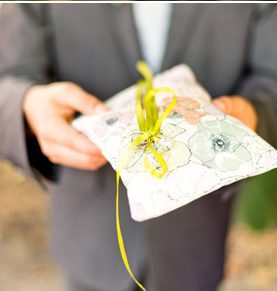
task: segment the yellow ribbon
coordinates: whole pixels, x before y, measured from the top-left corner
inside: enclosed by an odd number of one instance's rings
[[[136,279],[131,269],[127,256],[120,224],[119,205],[119,191],[120,171],[128,160],[129,156],[136,147],[142,143],[146,143],[146,154],[144,160],[144,165],[147,171],[153,176],[160,179],[167,173],[168,169],[167,164],[163,157],[163,155],[156,150],[153,145],[160,139],[160,131],[162,123],[166,117],[170,114],[176,103],[176,99],[175,92],[171,89],[166,87],[160,88],[152,88],[153,76],[147,65],[143,62],[139,61],[136,66],[137,69],[145,79],[139,81],[137,85],[136,96],[136,114],[138,125],[140,132],[139,136],[134,139],[127,151],[120,160],[118,169],[116,173],[116,228],[119,247],[122,259],[126,269],[131,277],[141,290],[146,291],[145,287]],[[171,102],[164,112],[159,116],[158,108],[156,104],[155,97],[160,92],[170,93],[174,96]],[[147,156],[148,153],[152,153],[158,163],[161,170],[159,170],[151,165]],[[145,94],[144,100],[142,99]]]

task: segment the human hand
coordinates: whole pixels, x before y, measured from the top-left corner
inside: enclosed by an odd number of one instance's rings
[[[76,84],[69,82],[60,82],[47,85],[35,85],[29,89],[23,101],[23,111],[28,124],[38,141],[41,149],[51,162],[71,167],[87,170],[96,170],[102,166],[107,162],[97,146],[89,141],[87,138],[73,128],[70,123],[75,113],[78,112],[85,114],[93,114],[102,112],[107,110],[103,103],[98,99],[85,91]]]
[[[240,96],[235,95],[233,96],[221,96],[218,98],[212,101],[213,105],[214,105],[220,110],[226,114],[230,115],[238,119],[242,122],[247,126],[256,132],[258,120],[257,114],[254,107],[253,106],[248,100]]]

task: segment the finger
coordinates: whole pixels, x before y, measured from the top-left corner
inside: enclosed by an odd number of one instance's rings
[[[212,101],[213,105],[215,106],[220,110],[226,114],[232,115],[231,114],[233,111],[233,106],[231,98],[226,96],[221,96],[223,97],[219,97]]]
[[[222,111],[226,114],[230,115],[235,117],[243,115],[245,110],[248,109],[249,103],[247,100],[241,97],[237,96],[231,96],[233,97],[227,96],[222,96],[218,98],[214,100],[213,99],[213,104]]]
[[[255,109],[250,101],[242,97],[238,96],[234,96],[233,99],[233,107],[236,108],[237,108],[236,114],[234,114],[234,116],[241,120],[244,123],[249,127],[254,130],[258,129],[257,128],[258,121],[258,117]]]
[[[233,103],[233,108],[235,108],[238,115],[245,115],[246,111],[248,111],[252,109],[252,104],[246,99],[242,97],[238,96],[234,96],[232,97]],[[234,109],[233,111],[235,111]]]
[[[90,94],[77,85],[73,83],[67,82],[62,83],[64,84],[59,84],[59,88],[56,94],[54,99],[57,103],[68,107],[81,113],[90,115],[91,114],[95,114],[107,111],[107,107],[97,98],[94,95]]]
[[[60,119],[56,119],[53,123],[54,124],[50,129],[46,129],[47,133],[46,131],[43,135],[43,139],[44,138],[48,141],[62,145],[84,154],[88,154],[93,155],[101,153],[100,149],[85,136],[76,130],[65,121]]]
[[[249,127],[254,130],[256,130],[258,121],[256,112],[255,111],[251,103],[246,99],[240,96],[235,96],[230,97],[226,96],[223,96],[213,101],[213,103],[215,106],[226,114],[230,115],[237,118],[242,122]]]
[[[73,150],[67,147],[57,144],[52,144],[51,147],[51,153],[49,156],[49,158],[52,162],[66,166],[85,170],[95,170],[107,163],[106,159],[101,155],[90,155],[81,153]]]

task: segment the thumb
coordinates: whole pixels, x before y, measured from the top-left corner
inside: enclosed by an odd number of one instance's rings
[[[86,115],[97,114],[103,112],[108,111],[108,109],[106,105],[101,102],[98,98],[82,89],[81,87],[73,83],[67,83],[62,85],[66,88],[62,89],[63,94],[57,94],[57,102],[74,110]]]
[[[221,111],[226,114],[232,115],[233,113],[233,103],[231,98],[226,96],[221,96],[223,97],[216,98],[216,99],[212,101],[212,104]]]

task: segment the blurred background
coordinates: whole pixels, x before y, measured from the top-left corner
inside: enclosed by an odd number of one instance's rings
[[[26,178],[13,168],[8,161],[1,160],[0,166],[0,291],[64,291],[59,274],[48,253],[48,217],[47,219],[49,193],[45,193],[32,181]],[[219,291],[277,291],[277,285],[277,170],[270,172],[248,180],[241,184],[240,190],[233,213],[233,220],[228,243],[228,259],[226,265],[226,278]]]

